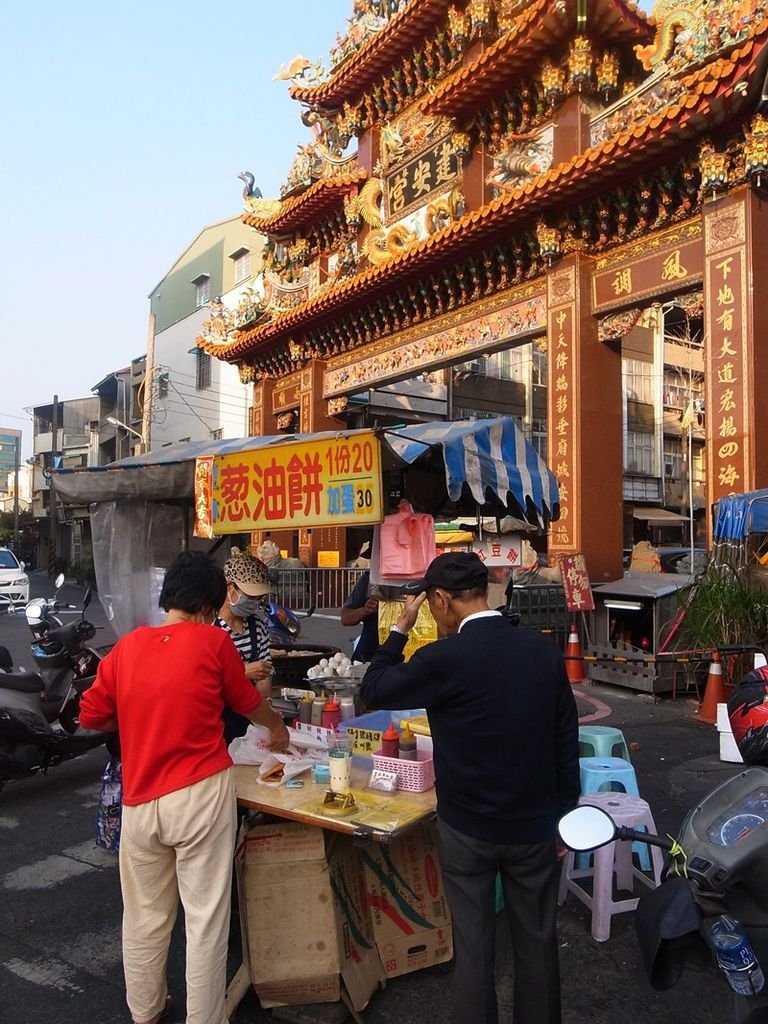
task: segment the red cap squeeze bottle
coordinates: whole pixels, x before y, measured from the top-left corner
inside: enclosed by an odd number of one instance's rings
[[[381,741],[381,752],[383,756],[394,758],[398,758],[399,754],[399,747],[400,735],[391,721],[386,731],[382,734]]]

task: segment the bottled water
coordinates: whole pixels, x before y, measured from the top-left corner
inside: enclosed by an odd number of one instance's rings
[[[744,996],[751,996],[761,991],[764,985],[764,976],[743,926],[736,919],[726,915],[721,915],[710,924],[711,941],[720,968],[725,975],[732,989],[738,994]]]

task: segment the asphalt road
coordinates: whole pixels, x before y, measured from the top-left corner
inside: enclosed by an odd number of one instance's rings
[[[124,1005],[120,949],[120,895],[116,858],[98,849],[94,842],[99,780],[107,755],[101,749],[52,770],[49,775],[7,785],[0,796],[0,1024],[124,1024],[131,1019]],[[640,963],[631,913],[614,918],[610,941],[600,944],[591,940],[586,909],[571,896],[560,914],[561,963],[563,979],[563,1024],[677,1024],[681,1021],[727,1024],[733,1019],[729,991],[715,972],[687,976],[669,993],[655,993],[648,986]],[[628,692],[588,687],[579,705],[588,712],[587,694],[609,710],[605,722],[619,726],[638,748],[633,755],[642,794],[652,806],[659,830],[674,830],[693,801],[736,768],[719,763],[715,730],[695,724],[684,701],[656,703]],[[434,969],[396,979],[374,997],[365,1014],[366,1024],[420,1024],[448,1017],[448,972]],[[336,1024],[347,1018],[337,1005],[297,1008],[273,1014],[262,1010],[251,993],[237,1010],[235,1024],[259,1024],[276,1019],[312,1024]],[[510,1021],[512,984],[508,932],[499,915],[497,970],[501,1021]],[[17,663],[31,666],[25,618],[0,615],[0,641],[11,649]],[[334,618],[315,618],[304,623],[305,638],[345,645],[353,631],[345,631]],[[168,967],[170,988],[182,1004],[184,991],[183,936],[177,924]],[[237,921],[231,935],[230,976],[237,969],[240,953]],[[105,622],[97,602],[88,615],[97,625]],[[47,591],[47,582],[34,577],[33,594]],[[63,597],[74,602],[80,592],[67,588]],[[109,638],[106,630],[97,634],[100,644]]]

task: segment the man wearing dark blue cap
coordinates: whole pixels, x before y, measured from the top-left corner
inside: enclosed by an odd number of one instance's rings
[[[386,641],[376,652],[361,687],[361,697],[371,708],[404,709],[426,707],[434,746],[438,825],[443,876],[453,919],[455,959],[451,1021],[455,1024],[497,1024],[498,1013],[494,979],[495,877],[500,872],[514,953],[514,1024],[561,1024],[556,908],[559,867],[555,827],[560,816],[577,804],[580,790],[577,711],[561,653],[551,639],[513,626],[487,603],[488,572],[476,554],[463,552],[441,554],[430,564],[423,579],[406,587],[412,593]],[[418,650],[406,665],[402,653],[423,600],[427,602],[443,639]]]

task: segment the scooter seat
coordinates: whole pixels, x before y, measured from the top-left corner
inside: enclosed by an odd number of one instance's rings
[[[26,672],[18,671],[11,673],[6,673],[0,672],[0,690],[4,689],[13,690],[26,693],[41,693],[45,690],[44,682],[40,675],[32,671]]]

